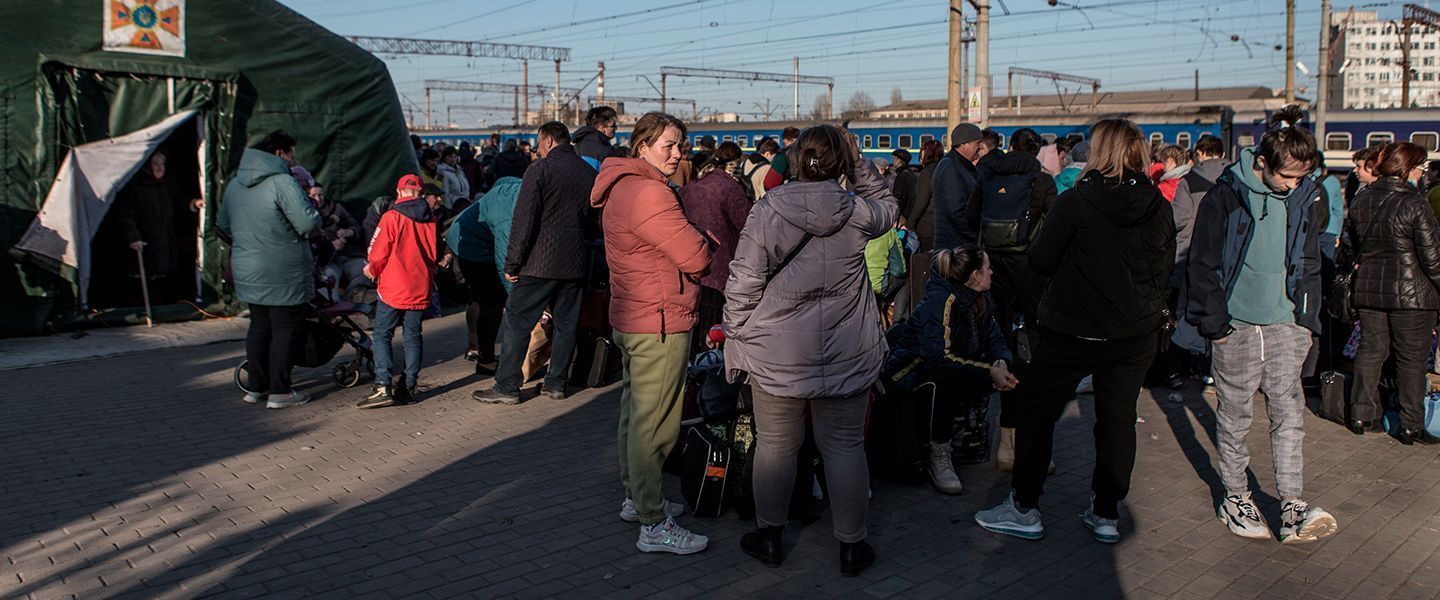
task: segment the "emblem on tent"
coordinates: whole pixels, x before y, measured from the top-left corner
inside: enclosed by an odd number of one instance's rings
[[[154,54],[183,57],[185,53],[184,0],[104,0],[103,50],[109,51]]]

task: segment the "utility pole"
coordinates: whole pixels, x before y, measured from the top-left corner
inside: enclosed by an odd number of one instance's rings
[[[988,126],[990,115],[990,106],[992,86],[989,66],[990,24],[990,0],[978,0],[976,4],[977,10],[975,72],[976,85],[980,88],[980,118],[978,124],[982,129]]]
[[[662,70],[660,77],[660,112],[666,113],[667,103],[667,75]]]
[[[604,93],[604,82],[605,64],[602,60],[598,65],[597,95],[599,103],[604,104],[605,100]]]
[[[560,103],[561,91],[560,93],[561,61],[554,61],[555,67],[555,88],[553,97],[555,121],[563,121],[563,112]]]
[[[1286,26],[1285,101],[1287,105],[1295,102],[1295,86],[1294,82],[1295,60],[1295,41],[1294,37],[1295,25],[1295,0],[1286,0]]]
[[[1321,145],[1322,153],[1325,148],[1326,125],[1330,61],[1329,50],[1331,32],[1330,5],[1330,0],[1321,0],[1319,56],[1315,112],[1315,136]]]
[[[962,35],[963,27],[963,8],[962,0],[949,0],[949,43],[947,97],[947,120],[946,129],[943,135],[947,136],[962,120],[964,102],[963,73],[962,61],[963,47]],[[953,146],[953,141],[947,140],[947,145]]]
[[[522,90],[521,92],[523,100],[521,119],[521,124],[528,124],[529,100],[528,69],[528,58],[522,61]]]
[[[431,125],[430,121],[431,109],[431,96],[430,91],[427,87],[425,91],[425,129],[429,129]]]
[[[796,55],[793,65],[794,83],[793,103],[794,109],[793,118],[797,121],[800,117],[800,111],[799,88],[800,88],[799,59]]]

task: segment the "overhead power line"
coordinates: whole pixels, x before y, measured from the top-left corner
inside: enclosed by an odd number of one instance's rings
[[[571,49],[567,48],[486,42],[364,36],[352,36],[348,39],[362,48],[373,53],[505,58],[516,60],[536,60],[569,61]]]

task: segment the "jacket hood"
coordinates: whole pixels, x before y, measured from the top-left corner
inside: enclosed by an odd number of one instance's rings
[[[1150,219],[1165,201],[1157,188],[1143,174],[1127,169],[1119,180],[1105,178],[1099,171],[1090,170],[1078,181],[1074,189],[1079,196],[1110,221],[1124,228],[1134,227]]]
[[[1191,172],[1196,174],[1205,179],[1212,182],[1217,180],[1224,171],[1228,164],[1223,158],[1214,158],[1197,163],[1193,167]]]
[[[992,152],[984,158],[979,166],[983,171],[999,175],[1009,175],[1037,173],[1042,171],[1042,165],[1036,157],[1022,152],[1008,152],[1004,153]]]
[[[392,205],[392,210],[407,218],[417,222],[430,222],[434,220],[433,212],[422,196],[417,198],[411,199],[398,202]]]
[[[584,143],[588,140],[588,143],[600,143],[608,146],[610,143],[609,139],[600,131],[587,125],[578,128],[571,134],[571,144],[577,145]]]
[[[1171,180],[1183,177],[1193,169],[1192,165],[1187,163],[1166,171],[1161,175],[1160,180],[1165,181]]]
[[[268,178],[279,175],[291,177],[291,172],[287,163],[279,157],[253,148],[248,148],[243,151],[241,162],[236,175],[236,181],[249,188],[255,187]]]
[[[591,193],[591,205],[597,208],[602,208],[607,201],[612,190],[620,181],[628,177],[640,177],[666,185],[667,180],[659,170],[641,158],[610,157],[606,159],[602,164]]]
[[[793,181],[769,191],[761,201],[767,203],[787,222],[815,236],[823,237],[831,235],[840,230],[849,221],[855,205],[854,195],[842,188],[836,180],[813,182]]]
[[[1290,193],[1279,193],[1272,190],[1265,184],[1262,178],[1252,167],[1255,160],[1255,150],[1251,148],[1246,148],[1241,150],[1240,154],[1237,160],[1228,170],[1236,180],[1253,194],[1265,196],[1274,196],[1280,198],[1287,198]]]

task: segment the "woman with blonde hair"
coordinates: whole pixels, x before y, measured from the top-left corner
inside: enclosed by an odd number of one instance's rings
[[[1094,125],[1087,173],[1058,200],[1028,252],[1031,267],[1052,279],[1042,297],[1033,327],[1031,372],[1045,375],[1028,379],[1022,387],[1011,496],[999,506],[976,513],[975,520],[985,529],[1027,539],[1039,539],[1043,534],[1039,503],[1052,452],[1054,427],[1082,377],[1094,373],[1096,465],[1092,477],[1092,503],[1080,517],[1100,543],[1118,543],[1118,504],[1127,494],[1135,460],[1136,399],[1145,375],[1171,322],[1166,302],[1175,248],[1175,229],[1171,208],[1144,172],[1148,151],[1141,130],[1126,119],[1106,119]]]

